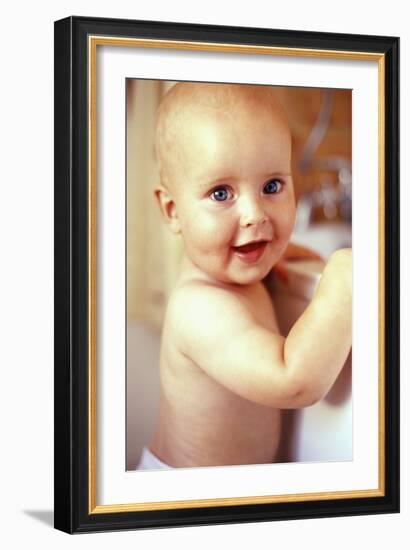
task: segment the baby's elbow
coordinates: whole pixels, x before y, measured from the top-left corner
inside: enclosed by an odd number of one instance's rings
[[[299,408],[305,408],[310,407],[316,404],[322,400],[324,396],[319,392],[306,391],[302,393],[301,392],[299,399],[300,399],[300,403],[298,407]]]
[[[315,405],[324,398],[326,392],[319,386],[315,384],[310,384],[306,382],[296,381],[292,381],[289,387],[287,398],[287,404],[284,408],[294,409],[305,408]]]

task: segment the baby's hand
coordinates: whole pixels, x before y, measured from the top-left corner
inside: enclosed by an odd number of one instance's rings
[[[349,268],[351,271],[352,261],[352,248],[343,248],[337,250],[333,252],[328,262],[338,263],[336,264],[341,268]]]
[[[323,261],[323,258],[318,254],[312,250],[303,246],[292,243],[289,243],[287,248],[279,261],[273,268],[274,273],[285,283],[288,281],[288,272],[286,264],[287,261],[310,260],[318,260]]]
[[[331,276],[330,279],[334,285],[336,280],[342,285],[344,285],[346,291],[350,291],[351,295],[352,285],[352,252],[351,248],[345,248],[334,251],[325,267],[324,274],[328,272]]]

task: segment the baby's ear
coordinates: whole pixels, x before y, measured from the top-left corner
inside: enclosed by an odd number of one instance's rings
[[[175,201],[169,191],[163,185],[158,185],[154,190],[154,194],[158,204],[163,217],[172,232],[176,234],[181,233],[180,224],[177,213]]]

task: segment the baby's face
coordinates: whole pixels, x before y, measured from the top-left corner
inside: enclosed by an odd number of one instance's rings
[[[193,263],[207,275],[222,282],[234,284],[251,284],[264,278],[285,250],[294,225],[295,207],[293,184],[291,174],[291,140],[287,126],[280,117],[265,108],[247,109],[240,108],[229,112],[217,112],[211,108],[197,112],[184,120],[179,143],[177,159],[173,162],[172,179],[175,183],[173,194],[186,253]]]

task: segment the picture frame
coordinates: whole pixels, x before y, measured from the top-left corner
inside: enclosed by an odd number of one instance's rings
[[[399,39],[395,37],[370,36],[297,31],[79,17],[69,17],[55,23],[55,280],[55,369],[54,373],[55,407],[55,476],[54,480],[55,528],[70,533],[180,526],[266,521],[399,512],[399,506],[399,188]],[[377,475],[376,486],[358,486],[337,490],[289,491],[285,494],[253,493],[252,483],[246,492],[219,497],[211,486],[208,498],[172,498],[139,500],[138,493],[124,501],[118,496],[105,496],[102,504],[97,469],[103,463],[107,477],[115,477],[97,440],[98,429],[107,417],[99,387],[101,373],[99,364],[112,360],[100,355],[98,325],[100,321],[98,283],[103,277],[97,242],[101,224],[98,211],[100,167],[98,154],[101,128],[97,126],[100,93],[101,74],[107,67],[98,56],[105,46],[116,52],[120,49],[127,59],[139,51],[148,52],[151,64],[156,56],[164,67],[165,56],[186,52],[194,62],[205,52],[205,56],[233,55],[239,67],[251,56],[259,63],[262,59],[286,59],[355,62],[352,73],[369,64],[375,72],[376,122],[376,184],[376,223],[365,231],[372,231],[376,237],[376,280],[377,298],[372,317],[378,336],[376,355],[367,361],[375,374],[376,412],[373,417],[376,454],[372,450]],[[123,104],[112,106],[118,119],[125,120]],[[156,487],[176,472],[160,472]],[[134,68],[138,74],[138,62],[132,61]]]

